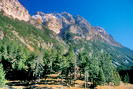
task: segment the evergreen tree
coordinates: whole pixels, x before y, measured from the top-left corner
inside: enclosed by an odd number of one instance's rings
[[[44,74],[43,75],[44,70],[44,66],[45,66],[43,59],[44,56],[41,52],[38,56],[34,53],[32,53],[29,57],[27,61],[28,70],[28,74],[29,76],[27,77],[33,77],[30,79],[40,79]]]
[[[129,77],[128,73],[126,74],[125,74],[123,82],[125,83],[129,83]]]
[[[99,71],[97,83],[97,85],[104,85],[105,83],[105,81],[106,79],[102,69],[102,67]]]
[[[42,77],[44,69],[43,67],[44,67],[43,61],[43,57],[42,53],[38,56],[36,56],[32,65],[33,69],[33,76],[38,79]]]
[[[120,85],[121,78],[120,77],[119,73],[115,70],[114,69],[113,77],[113,81],[114,85],[118,85],[116,86]]]
[[[45,63],[48,63],[45,65],[47,65],[49,72],[52,72],[50,73],[54,72],[54,67],[53,69],[54,65],[54,61],[56,61],[57,55],[56,56],[56,51],[53,50],[55,49],[48,49],[47,51],[46,49],[44,55]]]
[[[100,57],[101,55],[100,59],[99,57],[101,63],[100,66],[102,67],[104,74],[106,78],[106,83],[114,82],[113,81],[114,67],[112,63],[112,58],[110,57],[111,56],[105,53],[101,53]]]
[[[62,73],[66,75],[64,76],[68,77],[69,74],[70,76],[69,75],[70,83],[71,83],[72,78],[74,81],[75,75],[76,77],[75,70],[75,63],[76,57],[73,50],[69,49],[69,51],[65,54],[61,63],[62,69]],[[74,74],[74,77],[70,75]]]

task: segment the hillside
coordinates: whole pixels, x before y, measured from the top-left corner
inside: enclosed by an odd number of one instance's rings
[[[0,13],[0,26],[1,36],[1,40],[7,40],[9,42],[13,42],[11,41],[18,43],[20,45],[24,46],[24,47],[29,49],[29,51],[35,51],[35,52],[39,50],[41,48],[45,48],[45,49],[57,47],[62,47],[66,44],[62,41],[58,39],[61,39],[54,34],[54,33],[49,30],[47,29],[49,28],[43,27],[42,31],[41,29],[39,29],[35,28],[35,27],[28,23],[22,21],[16,20],[14,20],[2,15],[2,13]],[[61,42],[60,44],[58,43]]]
[[[88,51],[89,54],[90,52],[90,50],[95,52],[97,50],[103,50],[110,54],[113,58],[113,62],[116,66],[120,66],[127,67],[127,68],[133,65],[133,51],[123,46],[119,43],[114,40],[112,36],[107,33],[103,28],[96,26],[92,26],[87,20],[82,17],[78,15],[77,16],[71,15],[72,14],[66,12],[58,13],[48,13],[48,14],[41,12],[37,12],[37,14],[33,16],[31,16],[35,19],[41,18],[43,25],[44,25],[57,34],[67,43],[75,48],[79,49],[80,50],[84,50]]]

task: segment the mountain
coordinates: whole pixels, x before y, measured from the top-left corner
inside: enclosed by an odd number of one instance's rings
[[[12,18],[26,21],[29,21],[30,17],[30,15],[26,9],[24,8],[22,4],[19,4],[21,3],[17,0],[0,0],[0,12],[1,10],[4,14],[5,15]]]
[[[63,35],[62,34],[65,32],[69,30],[71,33],[75,34],[74,39],[79,39],[94,40],[99,40],[103,42],[105,42],[114,46],[118,46],[120,47],[121,45],[113,39],[113,37],[108,34],[103,28],[99,27],[90,26],[92,25],[86,20],[83,17],[79,16],[74,16],[66,12],[58,13],[54,13],[46,14],[41,12],[37,12],[37,13],[38,14],[33,16],[34,19],[41,18],[43,20],[43,24],[53,31],[57,34]]]
[[[16,20],[10,22],[17,24],[15,21],[17,21],[16,19],[25,21],[26,23],[27,21],[28,26],[24,23],[21,23],[27,26],[27,28],[25,26],[25,29],[34,27],[36,27],[32,29],[41,30],[45,31],[41,33],[41,35],[43,37],[37,36],[41,38],[41,40],[40,41],[37,37],[36,39],[36,34],[32,33],[31,33],[32,35],[30,39],[27,33],[27,37],[21,36],[20,34],[26,33],[26,31],[30,33],[30,31],[32,32],[32,30],[25,30],[24,31],[23,33],[18,29],[8,32],[9,33],[10,33],[14,36],[16,36],[18,40],[30,50],[33,51],[37,48],[46,48],[50,46],[51,45],[56,48],[55,45],[60,48],[59,46],[66,48],[73,47],[73,49],[77,49],[81,51],[84,50],[85,50],[89,53],[95,52],[98,50],[103,50],[108,53],[112,56],[114,61],[113,61],[115,65],[120,66],[131,66],[133,63],[133,51],[123,46],[119,43],[114,40],[112,36],[107,33],[104,29],[98,26],[92,26],[86,19],[81,16],[77,15],[76,16],[66,12],[58,13],[48,13],[38,12],[34,15],[31,17],[30,15],[23,5],[20,4],[18,0],[1,0],[0,3],[0,10],[3,14],[4,15],[14,19]],[[1,32],[0,38],[3,39],[4,37],[4,33],[7,33],[2,29],[7,29],[3,27],[1,27]],[[14,27],[8,23],[7,24],[8,30],[10,27],[10,29]],[[34,32],[38,34],[40,32]],[[2,19],[5,20],[3,17],[2,15]],[[18,27],[21,26],[19,23]],[[33,36],[34,39],[32,39],[32,36]],[[47,40],[47,39],[51,39],[52,40]],[[12,38],[13,40],[12,36],[9,38]],[[48,42],[51,41],[53,42]]]
[[[72,14],[66,12],[58,13],[48,13],[48,14],[41,12],[37,12],[37,14],[32,16],[32,18],[37,19],[41,19],[42,24],[49,28],[49,29],[55,33],[60,37],[68,44],[74,47],[75,49],[75,47],[80,50],[85,50],[89,52],[91,50],[95,52],[95,50],[103,50],[110,54],[113,58],[114,61],[113,61],[116,66],[131,66],[133,63],[133,51],[123,46],[119,43],[114,40],[112,36],[107,33],[104,29],[98,26],[92,26],[87,20],[82,17],[78,15],[77,16],[71,15]]]

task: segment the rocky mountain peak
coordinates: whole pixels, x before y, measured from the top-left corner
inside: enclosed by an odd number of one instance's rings
[[[30,17],[29,13],[28,12],[23,6],[23,5],[20,4],[18,0],[0,0],[0,11],[2,11],[4,15],[5,15],[12,18],[26,21],[29,21]]]
[[[44,13],[40,11],[39,11],[35,14],[37,15],[44,16],[46,14]]]
[[[57,34],[63,35],[62,34],[67,31],[68,31],[76,35],[72,38],[75,39],[79,39],[94,40],[98,40],[104,42],[105,42],[114,46],[120,46],[120,44],[115,41],[104,29],[98,26],[92,26],[86,19],[81,16],[77,15],[76,16],[72,15],[71,14],[66,12],[58,13],[46,13],[48,14],[41,12],[37,12],[37,14],[33,16],[34,19],[41,18],[43,20],[43,24],[53,31]]]
[[[65,18],[70,24],[74,24],[75,23],[75,19],[74,18],[72,14],[71,16],[71,14],[66,12],[63,12],[59,14],[63,17],[61,18]]]

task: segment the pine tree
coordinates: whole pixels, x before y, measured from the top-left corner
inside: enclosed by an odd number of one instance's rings
[[[36,79],[40,79],[43,74],[44,68],[43,69],[44,65],[43,60],[43,56],[41,52],[39,56],[34,56],[33,59],[34,57],[33,62],[31,65],[31,67],[33,71],[33,77]]]
[[[103,72],[102,67],[99,71],[98,80],[97,81],[97,85],[104,85],[105,83],[105,76]]]
[[[120,81],[121,81],[119,73],[115,70],[114,69],[113,77],[113,81],[114,85],[120,85]]]
[[[110,57],[111,56],[105,53],[102,53],[100,58],[101,62],[100,66],[102,67],[104,74],[106,78],[106,83],[114,82],[113,81],[114,69],[115,69],[112,63],[112,58]]]
[[[124,81],[122,82],[126,83],[129,83],[129,77],[128,72],[124,77]]]

